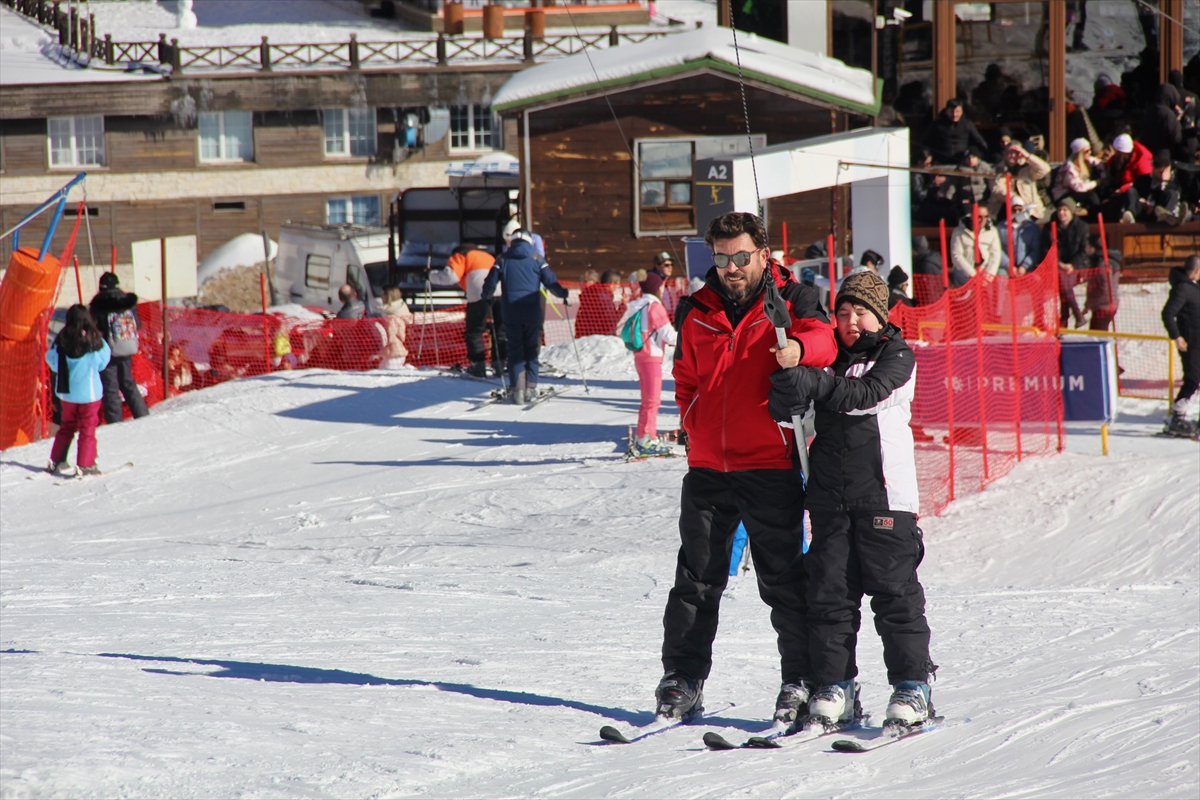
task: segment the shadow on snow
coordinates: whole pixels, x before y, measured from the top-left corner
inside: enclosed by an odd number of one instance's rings
[[[206,677],[239,679],[257,681],[306,684],[332,684],[362,686],[422,686],[482,699],[539,707],[561,707],[581,711],[632,724],[645,724],[655,717],[651,711],[637,712],[526,692],[482,688],[467,684],[409,679],[389,679],[363,673],[288,665],[221,660],[147,656],[143,655],[114,653],[99,653],[99,657],[144,661],[221,667],[219,671],[202,673]],[[155,668],[143,668],[144,672],[167,675],[196,675],[201,673]]]

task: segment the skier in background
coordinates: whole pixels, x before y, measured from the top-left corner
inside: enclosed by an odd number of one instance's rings
[[[1163,323],[1179,351],[1183,366],[1182,384],[1171,408],[1171,415],[1163,432],[1175,436],[1195,438],[1200,430],[1200,422],[1188,420],[1189,406],[1200,384],[1200,284],[1200,255],[1194,255],[1186,259],[1183,266],[1174,268],[1169,273],[1171,290],[1162,312]]]
[[[482,294],[483,284],[496,260],[491,254],[473,244],[467,243],[456,246],[443,269],[430,272],[430,283],[437,286],[458,285],[466,292],[466,302],[464,335],[469,363],[467,373],[477,377],[485,377],[487,373],[486,363],[487,351],[484,341],[484,335],[490,324],[493,330],[492,355],[493,369],[498,373],[506,353],[506,344],[500,297]]]
[[[484,282],[481,297],[492,297],[498,285],[502,286],[502,313],[506,334],[510,400],[518,405],[536,399],[539,374],[539,352],[544,315],[540,289],[544,286],[567,304],[570,295],[534,248],[531,233],[524,229],[517,229],[511,235],[508,247],[491,268]]]
[[[118,276],[111,271],[100,276],[98,292],[90,302],[89,309],[96,327],[111,349],[112,356],[101,373],[103,392],[103,415],[107,424],[122,422],[122,396],[134,419],[146,416],[149,412],[132,372],[132,358],[139,350],[138,330],[140,323],[137,313],[138,298],[136,294],[120,290]]]
[[[788,271],[770,262],[766,228],[761,219],[750,213],[730,212],[715,219],[706,231],[705,243],[712,249],[714,265],[701,288],[681,303],[674,373],[682,429],[687,433],[689,470],[683,479],[679,528],[681,539],[675,581],[664,610],[663,676],[655,692],[658,716],[685,720],[703,708],[702,688],[712,666],[712,645],[717,630],[720,599],[728,580],[731,543],[740,521],[745,524],[761,597],[769,606],[781,656],[782,686],[776,701],[776,720],[791,722],[804,713],[809,696],[807,646],[801,560],[804,491],[797,465],[793,432],[772,420],[765,406],[775,362],[776,333],[763,309],[767,281],[773,281],[793,317],[786,351],[803,364],[823,368],[837,354],[832,331],[813,287],[795,282]]]
[[[816,401],[816,436],[809,453],[813,467],[806,500],[812,524],[812,541],[803,563],[807,579],[808,655],[815,689],[809,703],[808,714],[834,722],[858,716],[856,647],[862,596],[869,593],[892,690],[885,718],[910,726],[934,715],[929,686],[930,671],[937,671],[929,656],[930,629],[925,617],[925,597],[915,572],[925,553],[917,522],[919,506],[913,439],[909,426],[915,381],[915,357],[896,326],[888,324],[888,287],[873,272],[848,276],[834,301],[839,355],[830,369],[801,366],[791,354],[780,351],[768,404],[774,419],[786,422]]]

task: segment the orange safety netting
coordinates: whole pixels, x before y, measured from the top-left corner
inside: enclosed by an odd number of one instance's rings
[[[1016,278],[978,274],[962,287],[943,290],[931,305],[911,307],[897,305],[890,314],[916,353],[917,377],[912,419],[923,514],[938,512],[957,496],[981,489],[1008,472],[1023,456],[1048,454],[1061,449],[1062,407],[1058,333],[1059,281],[1056,254],[1050,254],[1035,272]]]

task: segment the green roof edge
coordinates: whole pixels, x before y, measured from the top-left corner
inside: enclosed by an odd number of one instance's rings
[[[540,104],[572,95],[627,85],[646,80],[654,80],[697,69],[707,68],[734,76],[738,75],[738,66],[707,56],[701,59],[608,80],[546,93],[534,97],[493,106],[493,110],[500,113],[516,108]],[[882,79],[875,78],[875,101],[871,106],[847,100],[827,93],[744,68],[740,71],[744,77],[800,95],[810,97],[838,107],[872,116],[877,115],[881,104]]]

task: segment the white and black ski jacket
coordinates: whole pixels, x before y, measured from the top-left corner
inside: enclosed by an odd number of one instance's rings
[[[889,324],[877,333],[863,334],[850,349],[840,344],[835,364],[815,374],[815,438],[810,451],[811,475],[808,482],[807,506],[838,510],[851,509],[920,512],[912,432],[909,426],[916,374],[915,357],[896,326]]]

